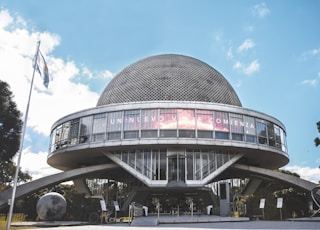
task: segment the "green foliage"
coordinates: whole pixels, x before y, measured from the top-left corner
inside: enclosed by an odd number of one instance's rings
[[[20,113],[17,108],[16,104],[13,100],[13,96],[11,92],[7,83],[0,80],[0,147],[0,191],[9,187],[14,178],[13,177],[16,168],[12,160],[12,159],[19,150],[21,130],[22,128],[22,122],[20,119]],[[30,175],[23,173],[20,170],[19,175],[19,181],[27,181],[31,179]]]
[[[316,146],[319,146],[320,144],[320,138],[318,137],[317,136],[314,140]],[[315,124],[317,124],[317,128],[319,133],[320,133],[320,121],[319,121]]]
[[[19,148],[20,134],[22,125],[22,121],[20,119],[20,113],[17,108],[16,104],[13,100],[13,96],[11,90],[10,92],[9,86],[6,82],[0,81],[0,109],[1,113],[0,114],[0,144],[1,148],[0,151],[1,161],[9,161],[15,154]]]

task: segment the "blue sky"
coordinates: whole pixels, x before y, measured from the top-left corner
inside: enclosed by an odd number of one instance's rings
[[[319,135],[316,128],[316,122],[320,120],[319,98],[320,94],[320,1],[314,0],[305,1],[291,0],[274,1],[232,0],[221,1],[209,0],[152,0],[98,0],[92,1],[70,0],[66,1],[4,0],[0,5],[0,79],[8,82],[21,112],[25,111],[32,70],[31,62],[36,48],[37,39],[41,40],[41,50],[47,60],[51,81],[47,90],[42,86],[41,79],[37,76],[33,93],[22,160],[23,169],[29,171],[35,178],[56,172],[45,164],[49,142],[49,134],[51,126],[56,120],[67,114],[95,106],[99,96],[111,78],[129,64],[152,55],[166,53],[184,54],[204,61],[222,73],[235,89],[244,107],[271,115],[283,122],[287,130],[290,163],[284,168],[296,172],[306,179],[320,181],[320,149],[314,146],[314,138]]]

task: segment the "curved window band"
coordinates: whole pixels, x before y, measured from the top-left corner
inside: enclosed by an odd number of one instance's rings
[[[266,120],[245,115],[228,112],[208,110],[184,109],[145,109],[143,110],[127,110],[96,114],[67,121],[53,129],[51,133],[50,150],[51,152],[74,145],[85,143],[101,142],[115,140],[147,138],[189,138],[210,139],[229,140],[243,142],[253,143],[270,146],[287,153],[285,130],[276,125]]]

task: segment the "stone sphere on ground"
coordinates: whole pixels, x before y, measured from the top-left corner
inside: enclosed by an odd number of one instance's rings
[[[61,220],[66,211],[67,205],[65,198],[60,194],[55,192],[51,192],[44,195],[38,200],[36,208],[37,212],[38,215],[41,220],[48,221]]]

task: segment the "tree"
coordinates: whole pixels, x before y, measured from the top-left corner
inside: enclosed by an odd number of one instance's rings
[[[314,140],[316,146],[319,146],[320,144],[320,138],[318,137],[317,136]],[[319,121],[315,124],[317,124],[317,128],[319,133],[320,133],[320,121]]]
[[[12,160],[16,153],[18,152],[19,148],[20,139],[22,126],[22,122],[20,118],[20,113],[15,102],[13,100],[13,96],[11,92],[7,83],[0,80],[0,147],[0,191],[6,188],[10,185],[14,178],[14,174],[16,167]],[[19,171],[19,181],[27,181],[31,179],[31,176],[26,173]]]

